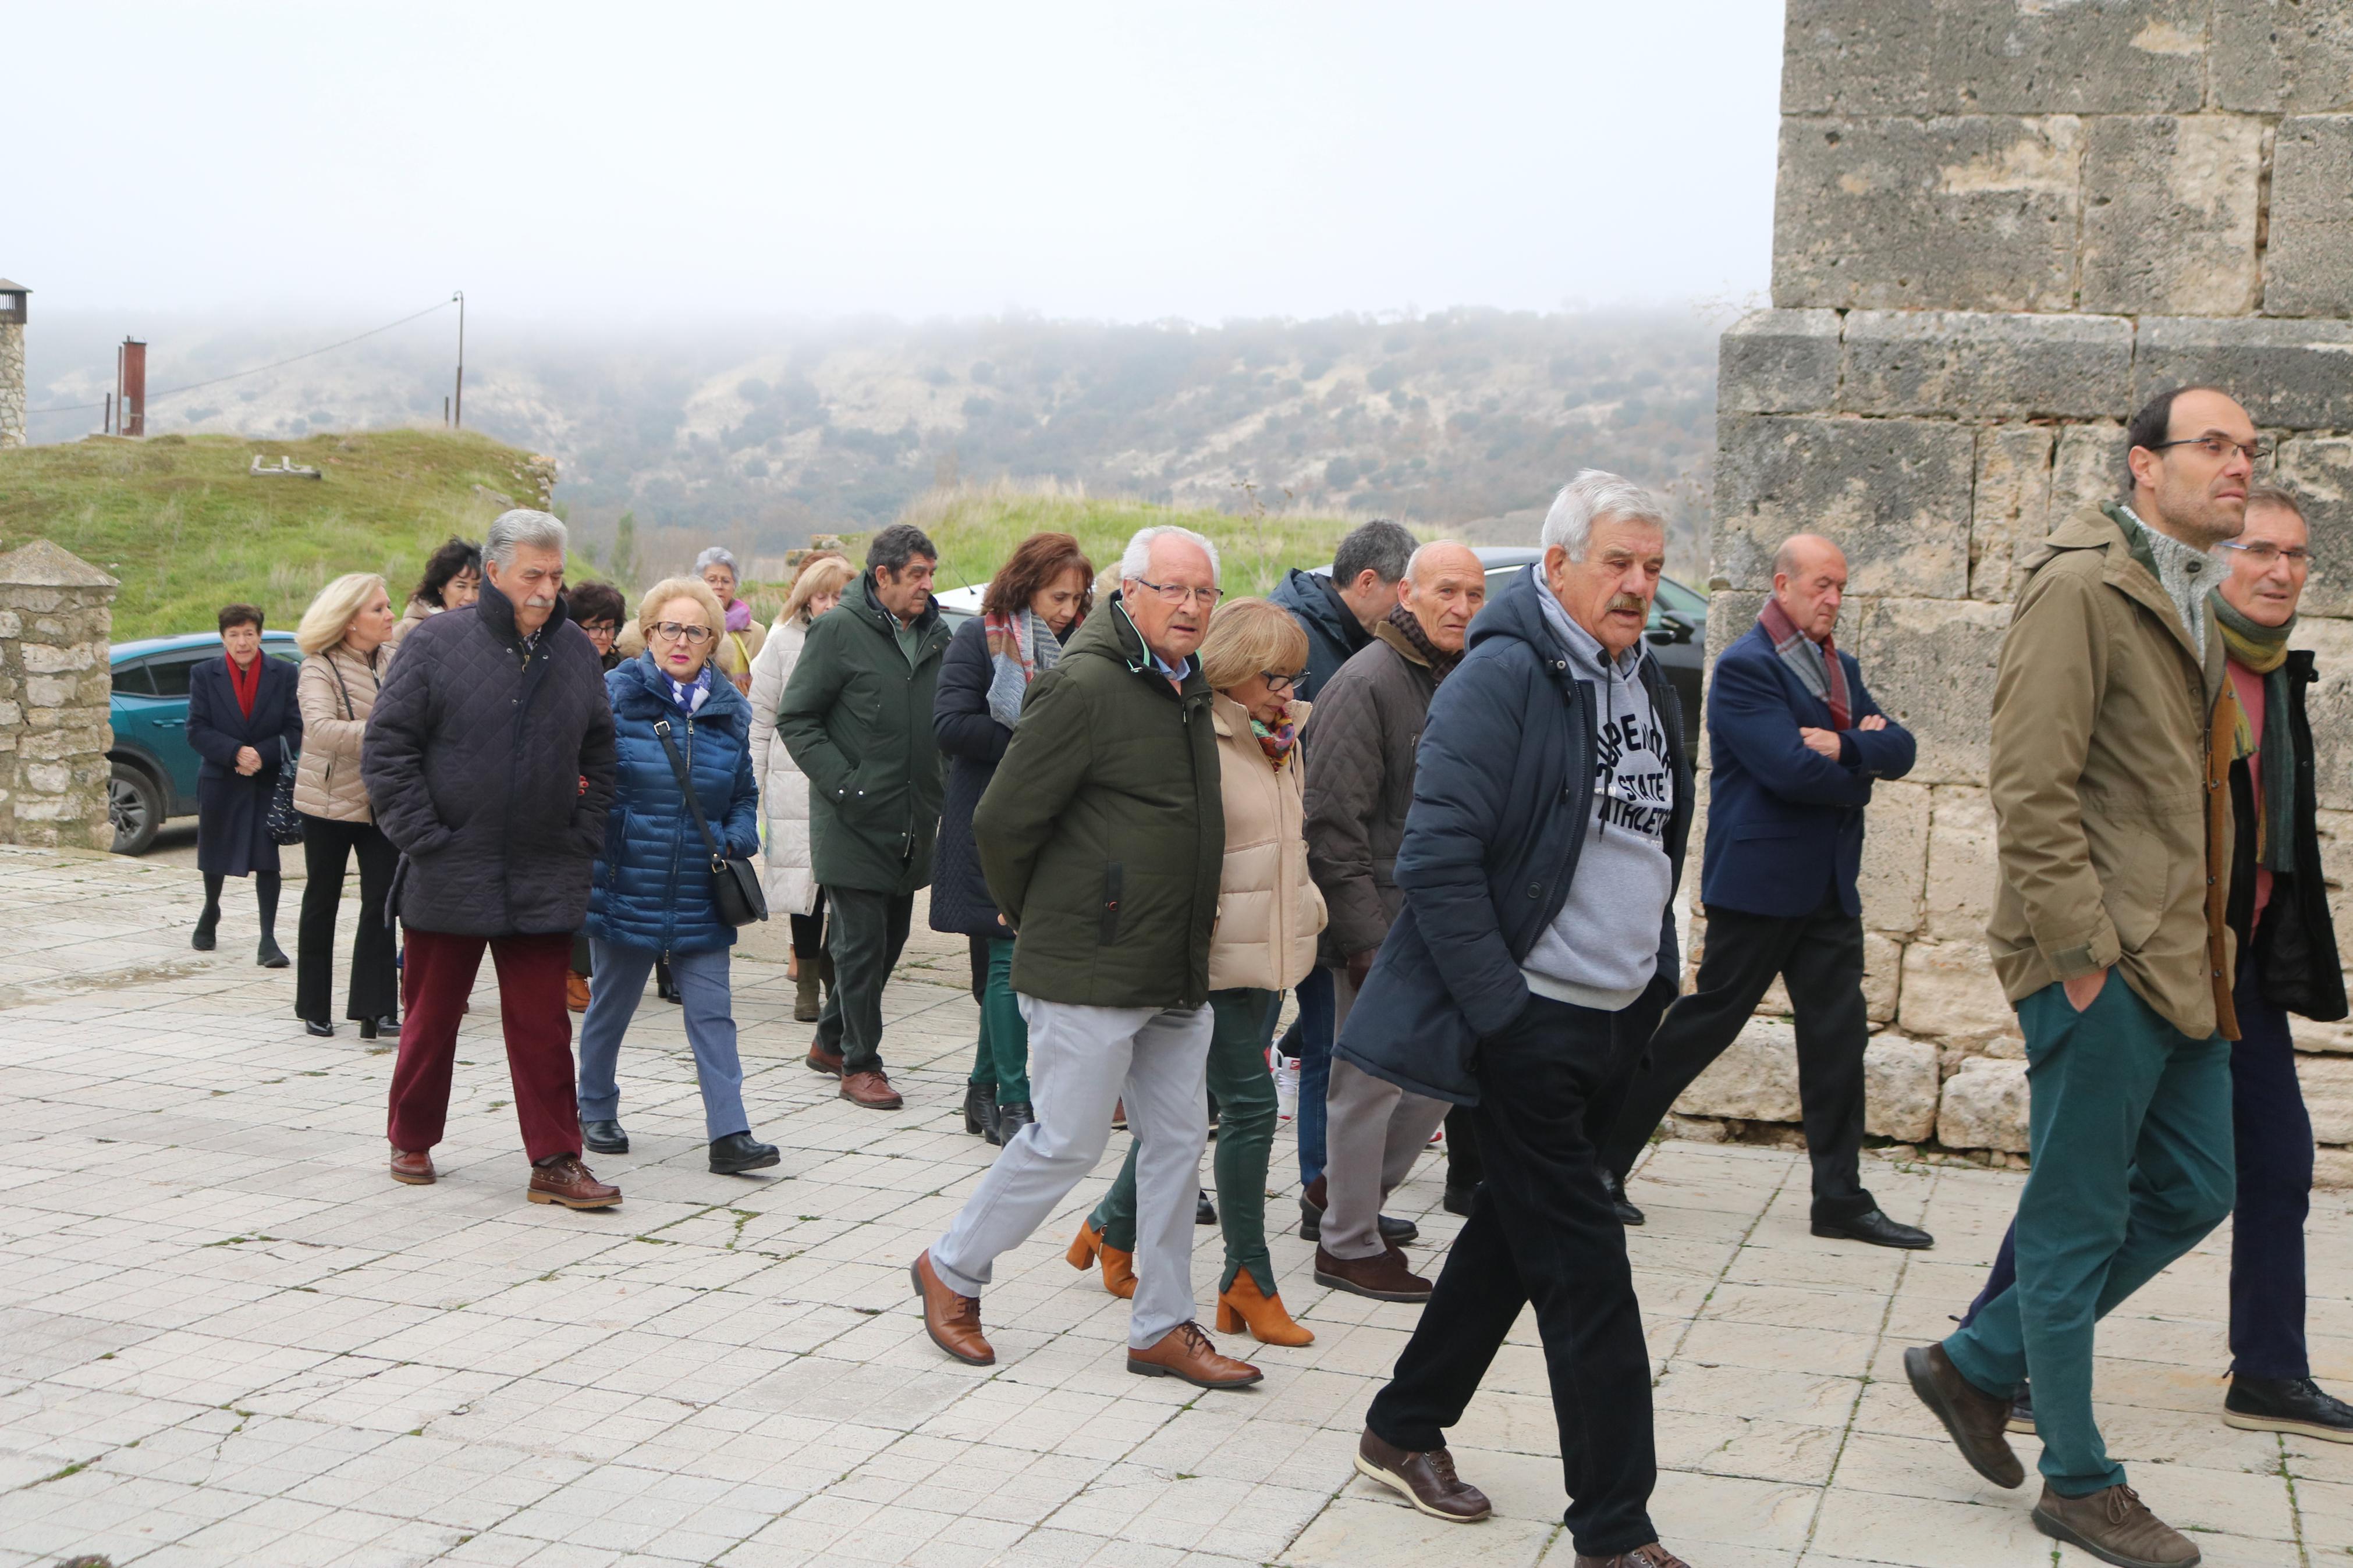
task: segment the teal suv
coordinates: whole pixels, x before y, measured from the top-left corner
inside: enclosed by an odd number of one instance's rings
[[[201,759],[187,742],[185,731],[190,670],[195,664],[224,657],[219,637],[211,632],[139,640],[113,645],[109,652],[111,679],[109,807],[116,854],[144,854],[166,819],[195,815],[197,809],[197,771]],[[290,632],[264,632],[263,655],[299,665],[301,657]]]

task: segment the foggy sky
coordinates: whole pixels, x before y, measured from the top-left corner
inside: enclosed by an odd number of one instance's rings
[[[1201,320],[1471,304],[1534,309],[1744,298],[1767,282],[1781,16],[1772,0],[1557,0],[1552,4],[1088,4],[445,5],[34,4],[5,8],[7,171],[0,189],[0,272],[35,289],[33,309],[251,312],[284,319],[385,320],[466,289],[470,311],[565,324],[882,311],[903,317],[1031,311],[1052,317]]]

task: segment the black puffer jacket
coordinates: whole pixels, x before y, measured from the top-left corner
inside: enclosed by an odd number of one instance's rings
[[[981,870],[972,832],[972,816],[1014,732],[990,713],[987,698],[995,673],[982,618],[975,616],[957,630],[949,644],[940,669],[933,721],[938,750],[950,760],[934,859],[929,922],[934,931],[980,937],[1010,938],[1012,930],[1001,921]]]
[[[405,857],[394,904],[406,925],[440,933],[489,936],[577,932],[586,918],[593,863],[602,849],[616,780],[615,735],[601,658],[586,636],[568,621],[560,600],[533,648],[516,631],[512,603],[486,581],[477,605],[433,616],[410,630],[380,691],[364,739],[362,769],[375,822]]]
[[[2295,872],[2277,878],[2253,941],[2256,973],[2265,998],[2277,1006],[2316,1021],[2333,1022],[2346,1018],[2348,1010],[2341,964],[2327,897],[2316,823],[2316,787],[2314,744],[2306,711],[2306,688],[2316,679],[2314,654],[2301,649],[2288,653],[2285,668],[2295,780]],[[2236,820],[2227,919],[2243,949],[2253,911],[2258,831],[2252,781],[2244,759],[2232,763],[2229,780]]]
[[[1309,637],[1308,664],[1293,692],[1301,700],[1320,700],[1325,687],[1347,660],[1371,644],[1372,637],[1358,622],[1328,575],[1293,568],[1266,597],[1293,615]]]

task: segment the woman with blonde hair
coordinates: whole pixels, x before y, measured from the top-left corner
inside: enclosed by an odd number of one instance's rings
[[[308,607],[294,636],[304,658],[298,674],[297,700],[305,731],[292,801],[302,818],[306,879],[298,928],[295,1010],[311,1036],[330,1037],[332,948],[347,862],[357,856],[362,907],[353,943],[345,1016],[357,1021],[363,1039],[398,1033],[398,1013],[393,932],[385,909],[398,854],[375,824],[360,768],[364,731],[392,654],[391,640],[396,622],[385,579],[374,574],[347,574],[328,584]]]
[[[732,1005],[729,950],[737,939],[714,890],[714,858],[746,858],[757,850],[757,784],[748,744],[750,705],[712,662],[725,613],[701,580],[678,576],[657,584],[644,595],[636,619],[648,650],[606,674],[615,728],[616,791],[603,854],[594,868],[586,924],[596,979],[579,1037],[577,1100],[583,1142],[590,1152],[627,1153],[630,1142],[618,1121],[617,1052],[657,960],[666,957],[679,994],[702,1101],[711,1172],[736,1174],[778,1164],[778,1150],[752,1138],[742,1096],[742,1071]]]
[[[833,608],[858,571],[846,558],[828,552],[804,560],[786,603],[751,665],[752,750],[766,826],[764,866],[765,889],[772,913],[788,914],[792,931],[787,973],[797,984],[794,1017],[800,1022],[816,1022],[822,1009],[821,984],[829,984],[830,962],[824,946],[824,891],[812,881],[807,780],[775,735],[775,718],[786,683],[799,657],[808,627],[818,616]]]
[[[1225,837],[1218,911],[1208,958],[1209,1001],[1216,1019],[1207,1065],[1208,1087],[1220,1105],[1214,1170],[1225,1258],[1218,1300],[1218,1330],[1232,1333],[1245,1325],[1261,1342],[1293,1346],[1312,1343],[1314,1335],[1292,1321],[1278,1295],[1264,1229],[1265,1186],[1279,1110],[1264,1054],[1282,992],[1296,985],[1314,963],[1317,937],[1327,921],[1324,902],[1309,874],[1303,828],[1303,759],[1296,740],[1310,706],[1290,696],[1309,656],[1305,634],[1289,612],[1261,598],[1240,598],[1218,609],[1198,653],[1203,675],[1214,690],[1211,717],[1219,761]],[[1067,1254],[1076,1268],[1100,1259],[1106,1289],[1125,1298],[1134,1291],[1135,1151],[1132,1144],[1126,1163]]]

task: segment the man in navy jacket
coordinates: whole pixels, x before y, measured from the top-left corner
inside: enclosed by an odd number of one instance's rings
[[[1860,1182],[1859,1158],[1864,1117],[1863,1055],[1868,1036],[1858,874],[1867,806],[1875,778],[1902,778],[1915,763],[1914,737],[1883,714],[1863,684],[1857,661],[1831,641],[1848,575],[1843,553],[1829,540],[1803,533],[1787,541],[1777,554],[1773,593],[1756,626],[1720,654],[1708,682],[1711,789],[1701,893],[1708,925],[1694,990],[1670,1006],[1611,1125],[1600,1141],[1601,1162],[1619,1188],[1621,1217],[1641,1221],[1622,1196],[1623,1179],[1674,1099],[1733,1042],[1777,974],[1784,978],[1794,1010],[1801,1103],[1812,1172],[1812,1234],[1913,1249],[1934,1245],[1928,1234],[1884,1215]]]

